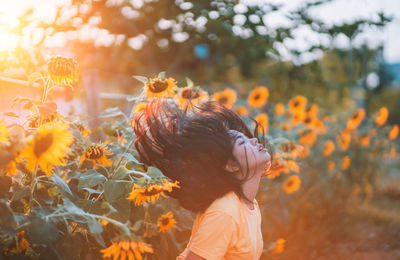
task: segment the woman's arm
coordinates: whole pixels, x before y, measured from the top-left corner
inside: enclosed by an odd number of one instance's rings
[[[196,254],[189,250],[189,252],[185,260],[208,260]]]

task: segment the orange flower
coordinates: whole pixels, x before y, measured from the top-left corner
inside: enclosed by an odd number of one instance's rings
[[[367,135],[364,136],[360,138],[360,143],[362,147],[368,147],[370,143],[370,137]]]
[[[349,145],[350,145],[351,137],[350,133],[349,133],[346,129],[341,131],[341,135],[339,136],[337,136],[337,141],[339,145],[339,146],[343,151],[348,149]]]
[[[293,120],[291,120],[294,126],[298,126],[297,125],[304,122],[305,117],[305,113],[303,111],[299,111],[294,114],[292,114],[292,118],[291,119]]]
[[[217,92],[212,95],[212,99],[216,100],[217,101],[226,107],[230,109],[231,109],[236,101],[237,97],[236,91],[230,88],[227,88],[222,91],[218,92]]]
[[[347,170],[345,169],[349,168],[351,161],[349,156],[345,156],[342,161],[342,165],[341,166],[343,170]]]
[[[208,98],[208,93],[200,88],[201,87],[188,86],[184,88],[181,88],[179,92],[175,97],[176,100],[179,106],[183,109],[188,106],[189,109],[193,109],[193,106],[197,106],[201,103],[208,101],[209,97]]]
[[[261,113],[255,117],[255,120],[261,125],[258,129],[258,132],[261,133],[263,132],[263,129],[261,128],[264,128],[264,134],[266,134],[268,129],[268,115],[265,113]],[[254,126],[255,128],[255,124],[254,122]]]
[[[133,200],[135,204],[135,206],[141,205],[147,201],[149,202],[152,201],[156,201],[160,196],[161,195],[167,198],[163,191],[166,191],[171,192],[173,187],[175,187],[180,188],[179,183],[179,181],[175,181],[174,183],[170,182],[166,179],[164,179],[158,183],[153,183],[144,187],[140,186],[135,183],[130,194],[129,195],[128,200]]]
[[[362,108],[360,108],[354,113],[348,121],[347,124],[347,129],[350,131],[355,130],[360,124],[364,118],[365,116],[365,110]]]
[[[275,115],[278,116],[283,115],[285,112],[285,108],[283,104],[281,103],[277,103],[275,106]]]
[[[158,220],[157,225],[160,227],[159,232],[164,232],[170,229],[175,228],[176,221],[173,217],[173,213],[171,212],[169,212],[161,216]]]
[[[135,259],[142,260],[143,258],[141,254],[146,253],[154,253],[154,251],[151,244],[148,244],[139,240],[122,240],[115,242],[109,247],[105,249],[101,249],[100,251],[103,255],[103,259],[109,258],[113,258],[114,260],[119,259],[130,259],[128,260]]]
[[[325,144],[323,152],[323,155],[326,157],[330,155],[335,149],[335,147],[334,143],[330,140],[328,140]]]
[[[260,108],[265,105],[269,96],[269,89],[264,86],[259,86],[255,88],[250,92],[250,93],[247,100],[249,107]]]
[[[301,134],[299,139],[299,143],[303,145],[313,146],[317,139],[317,135],[315,131],[311,130],[309,130],[304,133]]]
[[[308,108],[307,108],[306,112],[309,116],[314,117],[316,117],[318,113],[319,109],[319,106],[317,104],[313,104]]]
[[[379,126],[383,125],[386,121],[388,117],[388,115],[389,113],[387,108],[385,107],[381,107],[383,108],[380,108],[379,112],[375,119],[375,123]]]
[[[334,162],[330,161],[328,164],[328,168],[327,166],[328,170],[329,174],[331,172],[335,169],[336,165]]]
[[[279,238],[274,244],[274,246],[271,253],[274,254],[279,254],[283,252],[285,245],[286,240],[282,238]]]
[[[146,98],[147,97],[160,97],[158,98],[165,97],[170,97],[174,96],[175,92],[177,89],[177,87],[175,79],[174,79],[170,77],[170,78],[164,80],[157,78],[150,79],[150,81],[146,83],[144,89]]]
[[[300,186],[301,182],[300,178],[296,175],[292,175],[284,182],[283,187],[284,191],[289,194],[290,194],[298,190]]]
[[[240,106],[236,108],[235,111],[238,115],[242,116],[246,116],[250,113],[249,112],[245,106]]]
[[[300,112],[303,113],[306,105],[307,103],[307,98],[303,96],[297,96],[295,97],[289,101],[289,110],[292,114],[296,114]]]
[[[389,139],[392,140],[396,139],[399,133],[399,129],[398,125],[394,125],[390,131],[389,134]]]

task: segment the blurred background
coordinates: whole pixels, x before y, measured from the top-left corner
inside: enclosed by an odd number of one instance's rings
[[[63,115],[80,114],[92,130],[100,125],[99,116],[106,108],[117,107],[129,116],[133,105],[131,97],[142,92],[143,83],[135,79],[133,75],[155,77],[162,71],[177,80],[179,87],[186,87],[186,76],[210,94],[230,87],[237,92],[239,99],[244,100],[255,86],[266,86],[269,91],[268,103],[263,112],[273,111],[272,103],[287,103],[298,95],[305,96],[310,104],[316,104],[327,117],[338,115],[343,119],[359,108],[365,109],[366,117],[373,118],[382,106],[388,109],[387,125],[400,124],[400,2],[396,0],[289,0],[246,0],[198,0],[194,1],[174,0],[0,0],[0,111],[6,123],[21,123],[29,113],[22,104],[12,104],[17,96],[40,96],[40,78],[36,72],[46,72],[46,63],[51,56],[60,55],[77,59],[81,80],[71,88],[55,87],[49,95],[58,105],[58,112]],[[400,178],[397,135],[389,140],[382,128],[376,127],[386,139],[374,139],[368,149],[358,145],[353,146],[351,152],[337,149],[336,162],[343,166],[325,181],[327,158],[322,157],[323,142],[319,142],[308,158],[303,160],[301,191],[292,200],[282,194],[280,185],[257,197],[262,207],[264,244],[266,246],[280,237],[284,237],[287,243],[285,252],[270,257],[278,259],[400,259]],[[343,127],[332,120],[329,138],[333,140]],[[351,155],[353,165],[344,167],[342,159]],[[391,159],[382,159],[392,143],[393,151]],[[184,246],[190,232],[181,236],[180,243]],[[385,177],[375,182],[377,174],[386,173]],[[368,131],[376,126],[367,124]],[[373,198],[373,191],[380,195]],[[269,184],[262,187],[268,191]],[[358,212],[348,218],[349,213]]]

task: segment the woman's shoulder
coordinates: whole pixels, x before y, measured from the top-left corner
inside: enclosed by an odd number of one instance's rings
[[[232,191],[230,191],[223,196],[215,200],[204,213],[205,214],[212,212],[219,211],[221,211],[230,215],[236,218],[238,214],[239,204],[238,206],[237,195]]]

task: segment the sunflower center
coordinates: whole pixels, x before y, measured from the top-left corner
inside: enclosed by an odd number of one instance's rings
[[[54,139],[53,135],[50,133],[46,133],[48,134],[38,137],[37,140],[35,142],[33,151],[37,158],[38,158],[50,148],[53,143],[53,139]]]
[[[199,93],[189,89],[185,89],[187,90],[183,90],[182,93],[182,97],[186,99],[195,99],[199,97]]]
[[[309,117],[307,117],[304,122],[307,124],[311,122],[311,118]]]
[[[295,101],[293,104],[295,108],[296,107],[300,105],[300,102],[299,101]]]
[[[218,101],[223,104],[226,104],[228,100],[228,98],[226,97],[221,97]]]
[[[164,218],[165,219],[162,219],[161,223],[163,223],[161,224],[165,226],[168,225],[169,221],[170,223],[169,218]]]
[[[164,81],[163,81],[158,80],[153,83],[149,85],[149,90],[150,88],[151,92],[156,93],[163,92],[166,88],[167,90],[168,84],[168,82]]]
[[[261,96],[258,94],[257,93],[254,97],[254,100],[258,100]]]
[[[86,157],[93,160],[98,159],[102,157],[104,153],[103,149],[100,147],[89,147],[86,152]]]
[[[157,194],[163,191],[161,190],[156,188],[151,190],[147,189],[143,192],[143,195],[148,196],[152,196]]]
[[[290,187],[294,184],[293,180],[289,180],[287,183],[287,186]]]

